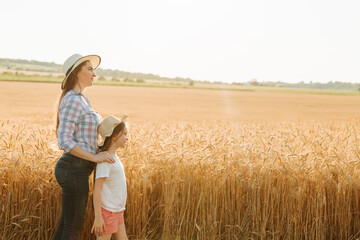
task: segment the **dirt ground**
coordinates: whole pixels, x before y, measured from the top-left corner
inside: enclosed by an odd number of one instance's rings
[[[100,113],[103,117],[111,114],[119,116],[126,112],[129,116],[129,121],[141,122],[145,121],[156,122],[180,122],[203,121],[281,121],[329,121],[333,120],[346,121],[360,118],[360,98],[356,96],[346,96],[324,95],[289,93],[233,91],[219,90],[178,89],[164,88],[134,87],[114,86],[94,86],[87,89],[85,94],[89,99],[94,109]],[[52,123],[57,100],[61,92],[59,84],[49,83],[5,82],[0,82],[0,120],[23,120],[27,122],[45,122]]]

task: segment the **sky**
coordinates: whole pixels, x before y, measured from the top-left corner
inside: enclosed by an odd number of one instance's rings
[[[82,55],[97,54],[102,57],[101,68],[155,74],[165,77],[179,77],[210,81],[233,82],[247,82],[253,79],[262,82],[268,81],[297,82],[323,82],[336,81],[360,83],[360,0],[354,0],[246,0],[98,0],[12,0],[0,2],[0,58],[12,58],[53,62],[61,64],[71,55],[77,53]]]

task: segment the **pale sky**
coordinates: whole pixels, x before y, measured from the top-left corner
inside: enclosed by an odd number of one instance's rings
[[[360,83],[360,0],[300,0],[296,1],[288,0],[151,0],[60,0],[8,0],[0,2],[0,58],[13,58],[54,62],[61,64],[72,54],[98,54],[103,58],[100,67],[132,72],[152,73],[167,77],[187,77],[197,80],[232,82],[247,82],[254,78],[259,81],[308,82],[318,82],[339,81]]]

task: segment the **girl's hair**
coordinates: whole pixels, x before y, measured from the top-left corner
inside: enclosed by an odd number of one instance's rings
[[[111,136],[105,138],[105,140],[103,146],[99,147],[99,151],[101,152],[103,151],[107,151],[110,146],[112,141],[111,141],[113,137],[119,135],[117,134],[122,134],[122,133],[124,130],[126,125],[125,122],[121,122],[120,124],[115,127]]]
[[[66,94],[66,93],[74,88],[77,82],[77,74],[80,72],[81,68],[89,61],[85,61],[79,65],[72,71],[68,77],[65,85],[59,98],[58,105],[57,103],[57,107],[56,128],[56,134],[57,134],[59,123],[59,110],[60,104],[63,98]]]

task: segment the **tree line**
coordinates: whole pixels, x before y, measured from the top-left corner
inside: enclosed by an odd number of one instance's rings
[[[9,70],[24,71],[35,71],[42,72],[61,73],[62,65],[51,62],[43,62],[34,60],[12,59],[4,58],[0,58],[0,68]],[[184,82],[191,83],[192,79],[188,78],[174,77],[176,78],[163,77],[153,74],[135,73],[117,70],[97,68],[94,72],[100,77],[110,77],[126,79],[139,79],[158,80]]]

